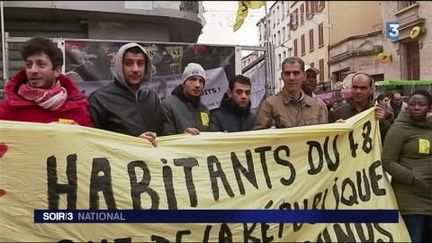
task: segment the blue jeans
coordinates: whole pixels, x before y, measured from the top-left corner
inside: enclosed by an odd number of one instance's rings
[[[402,215],[403,218],[407,227],[409,234],[411,238],[412,242],[432,242],[432,216],[428,215]]]

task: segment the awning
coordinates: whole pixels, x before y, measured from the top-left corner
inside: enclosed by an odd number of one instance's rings
[[[377,82],[376,81],[375,86],[383,87],[387,87],[406,86],[432,86],[432,80],[386,80],[384,81]]]

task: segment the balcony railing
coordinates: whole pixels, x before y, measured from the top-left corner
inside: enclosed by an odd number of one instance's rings
[[[399,1],[398,4],[398,10],[401,10],[410,6],[416,4],[416,1]]]

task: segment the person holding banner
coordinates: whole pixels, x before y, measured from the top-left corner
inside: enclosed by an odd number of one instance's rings
[[[69,124],[76,124],[89,127],[93,126],[88,109],[88,103],[86,98],[79,90],[72,80],[60,73],[63,62],[63,56],[61,50],[49,39],[40,37],[36,37],[25,42],[22,48],[21,53],[25,63],[25,68],[19,72],[7,82],[5,89],[6,95],[6,99],[0,103],[0,120],[7,120],[31,122],[48,123],[55,122]]]
[[[352,85],[351,92],[352,98],[350,102],[339,106],[336,108],[330,110],[329,117],[330,122],[340,122],[353,116],[374,106],[373,100],[374,94],[373,90],[374,82],[373,78],[369,75],[365,73],[357,73],[352,76]],[[376,119],[380,121],[380,132],[383,141],[387,131],[392,123],[393,115],[384,107],[380,105],[376,105],[375,115]]]
[[[384,142],[382,159],[384,168],[392,177],[392,183],[401,214],[407,226],[412,242],[430,242],[432,239],[432,134],[432,126],[430,117],[428,118],[432,103],[432,96],[425,90],[417,90],[409,96],[407,109],[401,111],[398,117],[387,133],[387,137]]]
[[[89,98],[91,106],[91,115],[96,127],[103,129],[128,135],[141,137],[147,140],[156,146],[156,136],[162,134],[162,111],[159,98],[154,91],[141,86],[142,83],[150,79],[151,63],[148,55],[145,49],[140,45],[136,43],[128,43],[120,47],[114,58],[114,71],[113,69],[114,82],[93,92]]]
[[[193,135],[198,135],[202,131],[208,131],[209,127],[209,110],[201,101],[201,94],[204,88],[207,77],[205,70],[200,64],[194,63],[189,63],[185,68],[183,74],[183,83],[176,87],[172,92],[172,96],[165,99],[162,103],[162,108],[164,112],[163,133],[165,135],[170,135],[183,133],[187,133]]]
[[[269,128],[273,126],[277,128],[285,128],[318,124],[327,123],[326,111],[318,101],[302,92],[302,85],[305,78],[305,63],[300,57],[288,57],[283,62],[281,76],[284,83],[283,89],[275,95],[266,98],[262,103],[258,111],[254,129],[262,129]]]
[[[229,89],[223,96],[220,107],[211,112],[210,127],[210,131],[216,131],[233,132],[253,130],[255,119],[255,114],[251,113],[251,102],[250,98],[251,90],[251,83],[249,78],[242,75],[237,75],[229,84]]]
[[[317,75],[321,72],[317,68],[307,65],[305,65],[305,79],[302,85],[302,89],[305,94],[317,100],[323,108],[325,111],[325,117],[329,118],[328,117],[328,110],[327,106],[323,100],[314,93],[315,90],[317,86]]]

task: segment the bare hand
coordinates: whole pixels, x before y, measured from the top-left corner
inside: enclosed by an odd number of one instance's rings
[[[375,115],[376,119],[380,121],[384,120],[386,113],[386,111],[381,105],[377,105],[375,111]]]
[[[156,136],[157,136],[156,133],[151,132],[147,131],[149,132],[145,132],[140,135],[139,136],[139,137],[147,140],[155,147],[157,147]]]
[[[198,129],[194,128],[186,128],[184,131],[184,133],[187,133],[193,135],[199,135],[200,133],[200,131]]]

